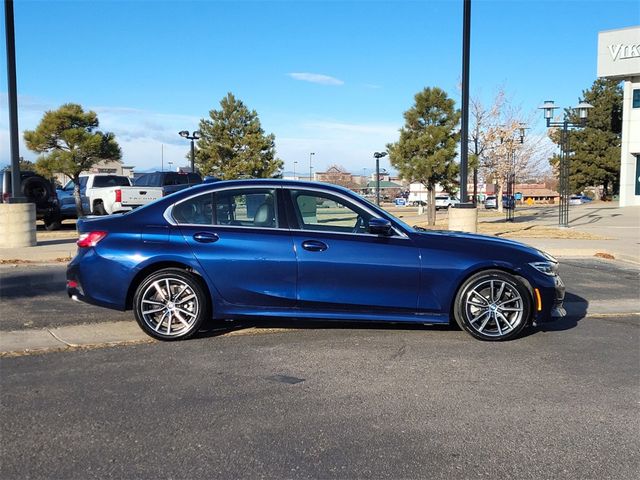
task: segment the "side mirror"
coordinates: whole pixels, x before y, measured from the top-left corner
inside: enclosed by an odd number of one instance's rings
[[[382,218],[370,218],[368,225],[369,233],[379,235],[383,235],[387,236],[391,235],[392,229],[392,225],[390,221]]]

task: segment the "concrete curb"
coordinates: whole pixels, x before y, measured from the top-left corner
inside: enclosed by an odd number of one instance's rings
[[[154,341],[141,330],[135,321],[122,321],[120,322],[110,322],[88,325],[73,325],[41,330],[25,330],[2,332],[0,336],[0,356],[55,351],[78,348],[87,348],[93,346],[104,346],[137,343],[149,343]]]

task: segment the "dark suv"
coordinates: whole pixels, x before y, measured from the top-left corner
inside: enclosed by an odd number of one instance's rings
[[[30,171],[20,171],[21,185],[20,189],[22,194],[30,203],[34,203],[36,208],[36,218],[43,221],[47,230],[58,230],[61,226],[60,208],[54,185],[48,180],[40,175]],[[12,182],[10,170],[0,172],[0,202],[5,203],[9,202],[11,195],[11,188]]]
[[[162,187],[163,192],[163,196],[166,196],[180,190],[202,183],[202,179],[200,175],[196,173],[176,172],[154,172],[143,174],[134,180],[134,186]]]

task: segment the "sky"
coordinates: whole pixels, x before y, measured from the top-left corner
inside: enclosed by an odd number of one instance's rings
[[[45,112],[71,101],[98,113],[101,130],[114,132],[123,152],[123,163],[142,171],[169,165],[186,165],[189,143],[177,135],[178,130],[197,130],[199,124],[229,91],[258,113],[264,131],[275,135],[277,154],[284,162],[286,171],[308,172],[310,152],[315,172],[337,163],[354,173],[370,172],[375,164],[373,153],[398,140],[404,112],[413,106],[414,95],[425,87],[441,87],[460,105],[463,0],[295,1],[159,1],[58,1],[14,0],[20,138],[24,130],[35,128]],[[529,134],[544,135],[542,115],[533,112],[544,100],[553,99],[560,106],[572,106],[596,78],[597,32],[640,24],[639,1],[519,1],[472,0],[470,94],[488,102],[501,87],[528,117],[534,118]],[[0,166],[10,162],[4,14],[2,10],[0,64]],[[38,157],[21,142],[20,155],[31,161]],[[390,169],[387,157],[380,166]]]

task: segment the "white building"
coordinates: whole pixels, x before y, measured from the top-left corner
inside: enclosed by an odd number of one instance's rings
[[[640,26],[599,32],[598,39],[598,78],[615,78],[624,81],[623,115],[622,124],[620,185],[620,206],[640,205]]]

